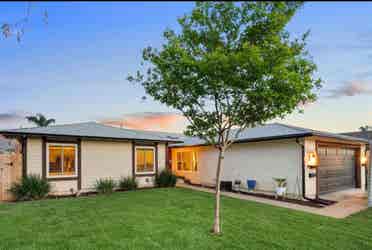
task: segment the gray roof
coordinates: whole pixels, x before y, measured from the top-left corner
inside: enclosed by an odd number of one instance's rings
[[[292,138],[304,137],[311,136],[317,136],[338,139],[350,141],[356,141],[364,143],[368,141],[361,138],[338,134],[327,132],[318,131],[310,129],[276,123],[253,127],[252,128],[246,129],[240,133],[239,137],[237,138],[236,142],[242,142],[259,141],[279,139]],[[205,141],[197,137],[182,137],[184,143],[178,143],[172,144],[169,146],[178,147],[185,146],[208,145]]]
[[[6,130],[0,131],[0,134],[9,135],[42,136],[67,136],[88,138],[105,139],[141,140],[158,141],[164,141],[173,143],[169,145],[175,147],[184,146],[207,145],[207,144],[204,140],[197,137],[188,137],[182,134],[148,131],[128,129],[114,127],[101,124],[94,122],[88,122],[84,123],[80,123],[63,125],[57,125],[46,127],[40,127]],[[365,143],[369,142],[366,139],[345,135],[319,131],[277,123],[269,124],[247,129],[241,132],[236,142],[242,142],[259,141],[279,139],[304,137],[309,136],[317,136]]]
[[[372,131],[367,131],[365,132],[361,131],[358,131],[354,132],[349,132],[341,133],[341,134],[355,137],[362,138],[370,140],[372,139]]]
[[[111,139],[136,140],[162,141],[173,142],[178,142],[182,141],[175,134],[162,132],[146,131],[127,129],[114,127],[101,124],[94,122],[88,122],[84,123],[80,123],[61,125],[57,125],[45,127],[26,128],[6,130],[0,131],[0,134],[8,135],[43,136],[70,136],[75,137]]]

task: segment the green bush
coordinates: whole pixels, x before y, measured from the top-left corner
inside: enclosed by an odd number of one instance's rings
[[[16,182],[12,184],[9,190],[15,198],[17,201],[34,200],[39,200],[44,198],[47,196],[51,189],[51,187],[50,183],[46,180],[37,175],[28,175],[30,176],[23,177],[20,182]]]
[[[134,179],[136,178],[128,177],[122,177],[119,181],[119,188],[123,190],[133,190],[137,189],[138,185],[136,180]]]
[[[96,180],[95,187],[95,189],[98,193],[103,194],[109,194],[113,193],[116,186],[116,185],[115,181],[110,178],[103,178]]]
[[[160,174],[156,176],[156,183],[158,187],[173,187],[176,185],[177,177],[168,169],[164,169],[164,170],[160,172]]]

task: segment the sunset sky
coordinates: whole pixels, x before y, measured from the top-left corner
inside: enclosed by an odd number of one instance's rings
[[[30,20],[26,26],[25,33],[20,44],[14,38],[0,39],[0,129],[26,126],[23,116],[39,112],[56,119],[58,123],[68,123],[97,120],[119,125],[124,122],[124,126],[158,130],[181,131],[186,122],[170,109],[149,99],[142,101],[143,89],[127,82],[126,77],[137,70],[140,64],[141,49],[149,45],[157,47],[161,45],[163,30],[168,27],[178,29],[176,18],[191,10],[194,4],[190,2],[98,3],[36,3],[32,4]],[[305,4],[288,25],[288,29],[295,37],[310,29],[311,33],[308,43],[308,48],[318,67],[318,74],[324,81],[317,103],[306,106],[304,114],[293,114],[280,122],[316,129],[338,132],[356,130],[362,125],[372,124],[372,3],[320,3],[312,2]],[[15,22],[24,17],[27,3],[0,3],[0,23]],[[43,24],[43,13],[46,9],[48,13],[48,25]]]

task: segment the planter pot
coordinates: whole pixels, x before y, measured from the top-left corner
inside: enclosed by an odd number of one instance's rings
[[[249,191],[251,191],[255,189],[256,187],[256,180],[247,180],[247,186]]]
[[[276,187],[276,194],[279,196],[284,196],[286,192],[286,189],[288,188],[284,187]]]

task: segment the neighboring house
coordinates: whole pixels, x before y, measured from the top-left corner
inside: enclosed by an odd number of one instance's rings
[[[351,188],[365,188],[365,170],[361,163],[365,158],[365,140],[360,138],[318,131],[275,123],[248,129],[242,132],[237,140],[225,154],[222,171],[222,181],[229,181],[233,183],[237,180],[241,181],[243,189],[247,187],[246,181],[249,179],[257,181],[257,190],[271,192],[276,189],[273,178],[287,178],[288,193],[295,197],[306,198],[314,198],[326,193]],[[218,153],[216,149],[197,138],[185,138],[184,142],[170,145],[172,149],[172,169],[178,176],[182,176],[192,183],[208,186],[214,186]]]
[[[154,178],[157,173],[166,167],[167,143],[180,141],[165,133],[131,130],[111,127],[92,122],[78,124],[62,125],[1,131],[0,133],[10,138],[17,138],[22,145],[23,162],[22,175],[37,174],[50,181],[53,193],[59,194],[74,193],[80,190],[84,192],[92,190],[97,179],[102,178],[112,178],[116,180],[123,176],[135,176],[140,187],[154,187]]]
[[[112,127],[94,123],[81,123],[77,124],[0,131],[0,133],[10,138],[17,138],[22,145],[23,165],[22,170],[23,174],[38,174],[51,182],[55,193],[67,193],[92,190],[96,180],[100,178],[109,178],[118,179],[122,176],[132,176],[136,178],[140,187],[150,187],[154,185],[154,176],[167,166],[177,175],[183,177],[194,184],[214,186],[217,161],[217,150],[200,139],[188,137],[178,134],[132,130]],[[223,163],[222,180],[230,182],[241,181],[242,188],[246,188],[247,179],[257,180],[257,190],[271,192],[276,188],[273,178],[287,178],[288,194],[298,198],[313,198],[324,193],[351,188],[364,188],[365,174],[363,163],[366,140],[359,138],[301,128],[276,123],[244,130],[226,154]]]

